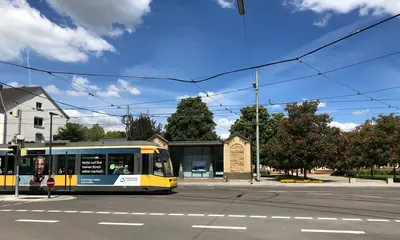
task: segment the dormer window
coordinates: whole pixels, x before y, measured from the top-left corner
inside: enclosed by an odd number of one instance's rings
[[[40,102],[36,102],[36,109],[40,111],[42,111],[42,103]]]

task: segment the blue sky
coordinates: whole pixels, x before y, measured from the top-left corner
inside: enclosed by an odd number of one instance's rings
[[[89,72],[129,75],[158,76],[198,79],[222,72],[297,56],[389,16],[400,12],[400,5],[394,0],[354,0],[340,1],[318,0],[245,0],[246,15],[239,15],[235,1],[225,0],[121,0],[117,1],[99,0],[95,6],[91,0],[58,1],[54,0],[28,1],[12,1],[0,0],[0,60],[27,65],[28,52],[30,66],[60,71]],[[39,85],[45,88],[54,99],[82,107],[90,107],[113,114],[124,114],[125,110],[108,107],[100,108],[109,104],[87,95],[82,89],[97,95],[115,104],[143,103],[130,106],[132,113],[168,114],[174,112],[180,97],[200,95],[202,91],[194,84],[162,81],[60,75],[67,83],[44,73],[30,72],[26,70],[0,64],[0,80],[17,86]],[[400,22],[396,19],[303,59],[307,63],[323,71],[328,70],[397,51],[400,34],[397,30]],[[260,103],[296,101],[355,93],[351,90],[320,76],[260,88]],[[399,56],[394,56],[329,74],[333,78],[346,84],[361,92],[400,85],[398,68]],[[384,109],[385,105],[376,101],[362,102],[331,102],[341,100],[366,100],[363,96],[325,100],[319,110],[331,113],[337,126],[348,129],[379,113],[388,113],[391,109]],[[259,69],[260,85],[317,73],[299,62],[293,62]],[[247,71],[217,78],[199,85],[211,94],[251,87],[255,75],[254,71]],[[251,105],[255,103],[254,90],[214,96],[216,100],[235,112],[239,112],[240,106],[230,105]],[[109,117],[96,117],[99,114],[78,110],[68,110],[68,115],[80,118],[74,120],[85,124],[100,123],[109,130],[121,129],[117,118]],[[218,133],[226,138],[230,124],[238,117],[221,107],[212,98],[202,98],[215,113]],[[398,98],[398,89],[368,95],[374,98]],[[271,112],[282,111],[284,105],[269,106]],[[171,100],[162,103],[152,104],[142,104],[146,101]],[[400,100],[386,102],[400,107]],[[166,117],[157,117],[158,122],[166,123]],[[95,117],[81,118],[90,115]]]

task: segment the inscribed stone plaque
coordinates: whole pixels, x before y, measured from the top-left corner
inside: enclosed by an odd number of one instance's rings
[[[231,172],[244,172],[244,148],[242,145],[235,143],[237,144],[232,145],[230,149],[230,168]]]

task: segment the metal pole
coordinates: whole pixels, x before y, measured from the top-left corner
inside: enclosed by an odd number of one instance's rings
[[[20,148],[21,144],[17,137],[17,155],[13,157],[16,161],[16,176],[15,197],[18,198],[19,196],[19,176],[20,158],[20,153],[21,155]],[[22,110],[18,109],[18,135],[21,135],[22,115]]]
[[[257,181],[260,181],[260,164],[259,145],[259,91],[259,87],[258,70],[256,70],[256,92],[256,155],[257,155],[256,157]]]
[[[52,126],[53,114],[52,112],[48,113],[50,114],[50,135],[49,152],[49,179],[52,175]],[[48,198],[51,198],[51,192],[49,186],[48,189]]]

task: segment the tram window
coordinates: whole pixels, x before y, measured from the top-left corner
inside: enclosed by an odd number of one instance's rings
[[[105,173],[105,155],[81,155],[81,174],[87,174],[104,175]]]
[[[58,155],[57,158],[57,174],[75,174],[75,155],[68,155],[67,166],[66,165],[66,155]]]
[[[108,169],[108,175],[112,175],[133,174],[134,170],[134,155],[132,154],[109,154],[109,159],[108,164],[109,162]]]
[[[164,176],[162,166],[162,162],[160,156],[157,154],[153,154],[153,159],[154,163],[153,174],[157,176]]]
[[[4,175],[6,173],[5,166],[5,156],[1,156],[0,159],[0,175]]]
[[[11,155],[7,156],[7,169],[5,169],[5,163],[4,165],[5,172],[3,173],[4,175],[6,171],[7,174],[10,175],[11,175],[15,173],[14,170],[14,156],[9,156]],[[4,159],[6,159],[5,156]]]
[[[169,176],[169,177],[173,176],[172,167],[170,163],[170,159],[169,155],[167,151],[163,149],[160,149],[160,157],[164,165],[165,172],[165,176]]]
[[[149,162],[150,164],[149,160],[150,162],[149,158],[149,154],[142,154],[142,174],[149,174]]]

